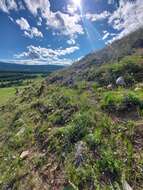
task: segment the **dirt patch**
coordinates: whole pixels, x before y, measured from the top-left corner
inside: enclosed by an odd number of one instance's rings
[[[128,121],[130,120],[137,121],[141,119],[140,113],[139,115],[138,110],[139,109],[135,108],[133,109],[124,110],[120,111],[116,111],[113,113],[109,113],[109,115],[115,123],[120,123],[122,121]]]

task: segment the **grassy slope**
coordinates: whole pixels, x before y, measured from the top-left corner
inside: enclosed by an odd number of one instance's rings
[[[9,99],[14,97],[15,93],[15,88],[0,88],[0,105],[5,104]]]
[[[143,132],[142,127],[143,123],[142,119],[143,101],[143,90],[141,86],[136,92],[135,87],[143,81],[138,75],[143,69],[141,62],[143,61],[141,57],[136,58],[131,56],[124,59],[116,65],[104,66],[91,73],[95,81],[84,81],[78,82],[71,88],[55,84],[47,86],[45,82],[37,82],[30,87],[21,90],[21,93],[13,101],[6,105],[0,115],[0,174],[0,189],[6,189],[10,188],[19,190],[30,189],[57,189],[61,190],[70,188],[73,189],[86,190],[91,189],[102,190],[123,189],[123,184],[125,180],[136,190],[143,190],[143,177],[142,173],[143,161]],[[107,83],[113,82],[115,77],[125,71],[126,67],[126,72],[128,88],[116,88],[116,85],[113,90],[106,90]],[[21,151],[29,150],[30,153],[26,159],[20,159]],[[103,82],[103,76],[106,77],[106,83]]]
[[[84,80],[82,79],[89,80],[94,80],[94,75],[99,66],[108,63],[113,63],[117,62],[123,58],[128,55],[138,54],[142,54],[143,50],[143,28],[142,28],[138,30],[125,37],[120,40],[119,40],[96,52],[94,52],[88,55],[79,61],[75,63],[70,67],[62,71],[57,72],[53,75],[52,76],[47,78],[47,83],[57,83],[66,85],[70,86],[75,84],[74,83],[78,80]]]
[[[27,80],[25,80],[23,81],[21,86],[10,87],[0,88],[0,105],[4,105],[5,104],[11,99],[15,97],[16,89],[20,89],[18,90],[25,88],[28,84],[29,82],[29,84],[32,83],[37,83],[39,84],[43,79],[42,77],[38,77],[35,79],[30,80],[30,82]]]

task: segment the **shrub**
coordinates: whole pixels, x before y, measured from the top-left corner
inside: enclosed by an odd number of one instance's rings
[[[101,101],[101,108],[110,112],[123,111],[128,111],[126,110],[130,111],[132,109],[139,108],[141,111],[143,108],[143,100],[138,96],[134,93],[129,92],[127,95],[126,92],[122,91],[118,91],[120,92],[111,92],[105,93],[105,94],[102,100]]]

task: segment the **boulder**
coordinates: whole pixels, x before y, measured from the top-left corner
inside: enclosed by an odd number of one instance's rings
[[[30,153],[29,150],[25,150],[27,151],[23,151],[20,156],[21,159],[24,159],[28,157]]]
[[[121,86],[127,85],[126,84],[124,78],[121,76],[117,78],[116,81],[116,85]]]

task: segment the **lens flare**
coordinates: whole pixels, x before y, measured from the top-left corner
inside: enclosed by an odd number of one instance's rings
[[[81,0],[73,0],[73,2],[76,6],[80,7],[81,5]]]

